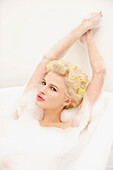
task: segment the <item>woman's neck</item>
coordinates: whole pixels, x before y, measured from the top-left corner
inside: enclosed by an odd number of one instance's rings
[[[61,113],[63,109],[64,108],[60,108],[56,109],[52,109],[50,110],[46,109],[46,111],[44,108],[43,116],[42,122],[43,120],[43,122],[52,123],[56,123],[61,122],[60,117],[61,117]]]

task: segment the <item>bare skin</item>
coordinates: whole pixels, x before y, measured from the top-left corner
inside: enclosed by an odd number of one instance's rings
[[[64,124],[64,126],[68,126],[70,125],[69,121],[68,123],[65,123],[61,122],[60,117],[60,115],[64,107],[64,106],[69,105],[72,100],[68,98],[64,95],[64,90],[66,87],[64,82],[64,78],[58,75],[53,72],[49,72],[44,78],[44,79],[39,87],[38,94],[39,94],[43,97],[45,101],[41,101],[37,99],[36,98],[35,104],[41,108],[45,109],[44,110],[43,118],[40,122],[41,125],[44,126],[61,126],[61,128]],[[52,84],[56,85],[54,86],[50,85]],[[58,88],[54,87],[57,86]],[[51,104],[52,102],[52,106]]]
[[[84,19],[80,24],[79,26],[74,29],[67,35],[60,40],[44,55],[41,61],[37,66],[26,87],[24,91],[24,93],[26,93],[34,88],[38,88],[37,87],[41,82],[43,78],[45,75],[45,68],[48,63],[53,60],[57,60],[61,59],[70,47],[80,38],[90,29],[92,29],[95,25],[99,23],[102,17],[102,12],[100,12],[96,14],[96,21],[94,16],[88,19]]]
[[[102,86],[103,86],[105,70],[102,58],[99,53],[96,47],[91,35],[89,30],[93,28],[98,24],[101,19],[102,15],[102,12],[96,14],[96,21],[94,18],[86,19],[88,20],[83,20],[82,23],[69,34],[61,40],[51,49],[49,51],[43,58],[42,60],[37,67],[33,75],[27,85],[24,92],[26,93],[28,91],[38,86],[40,87],[39,90],[39,94],[45,99],[46,99],[43,103],[38,101],[37,100],[35,104],[44,109],[44,115],[43,120],[40,121],[40,125],[48,127],[48,126],[61,127],[67,127],[71,127],[71,123],[70,122],[66,123],[64,123],[60,121],[60,117],[62,110],[64,106],[70,104],[71,101],[72,103],[72,99],[66,97],[64,94],[63,88],[65,87],[64,85],[63,78],[53,73],[51,73],[45,76],[45,68],[46,66],[50,61],[60,59],[71,45],[86,33],[87,33],[87,39],[86,37],[87,46],[89,54],[90,61],[93,73],[92,78],[87,88],[87,95],[91,105],[92,108],[101,93]],[[56,92],[53,93],[50,89],[50,83],[54,84],[56,83],[60,90]],[[47,79],[46,80],[46,85],[42,86],[39,86],[42,82],[43,78]],[[82,106],[82,103],[81,103],[79,108],[83,107]],[[96,91],[93,94],[92,91]],[[97,62],[99,64],[94,64]]]
[[[41,126],[44,127],[55,127],[63,129],[71,127],[73,127],[72,124],[72,122],[65,122],[67,123],[61,122],[54,123],[52,122],[53,123],[49,122],[45,122],[44,124],[43,120],[41,120],[39,121]]]
[[[86,44],[88,50],[90,62],[92,69],[92,79],[88,86],[87,87],[87,95],[90,101],[91,107],[93,107],[99,96],[101,92],[101,91],[104,81],[106,73],[106,70],[104,61],[102,57],[97,48],[93,39],[92,32],[92,30],[89,30],[84,36],[83,34],[84,40],[84,41]]]

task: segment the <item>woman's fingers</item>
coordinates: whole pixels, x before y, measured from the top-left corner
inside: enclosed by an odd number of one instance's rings
[[[99,25],[102,19],[102,15],[103,17],[102,12],[102,11],[98,12],[95,12],[90,14],[90,16],[85,19],[84,22],[85,25],[88,30],[90,29],[97,28]]]
[[[91,29],[89,30],[84,34],[82,36],[79,40],[80,44],[83,46],[87,46],[87,42],[90,37],[91,40],[92,36],[92,30]]]

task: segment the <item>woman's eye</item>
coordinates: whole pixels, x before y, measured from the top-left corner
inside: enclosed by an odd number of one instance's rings
[[[54,91],[58,91],[53,87],[50,88],[53,88]],[[46,82],[42,81],[42,84]]]
[[[42,84],[46,82],[42,81]]]
[[[56,90],[56,89],[52,87],[54,90],[55,92]]]

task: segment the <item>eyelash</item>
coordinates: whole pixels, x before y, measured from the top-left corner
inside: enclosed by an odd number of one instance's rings
[[[51,87],[56,90],[53,91],[57,91],[54,87]],[[43,80],[42,83],[45,83]]]

